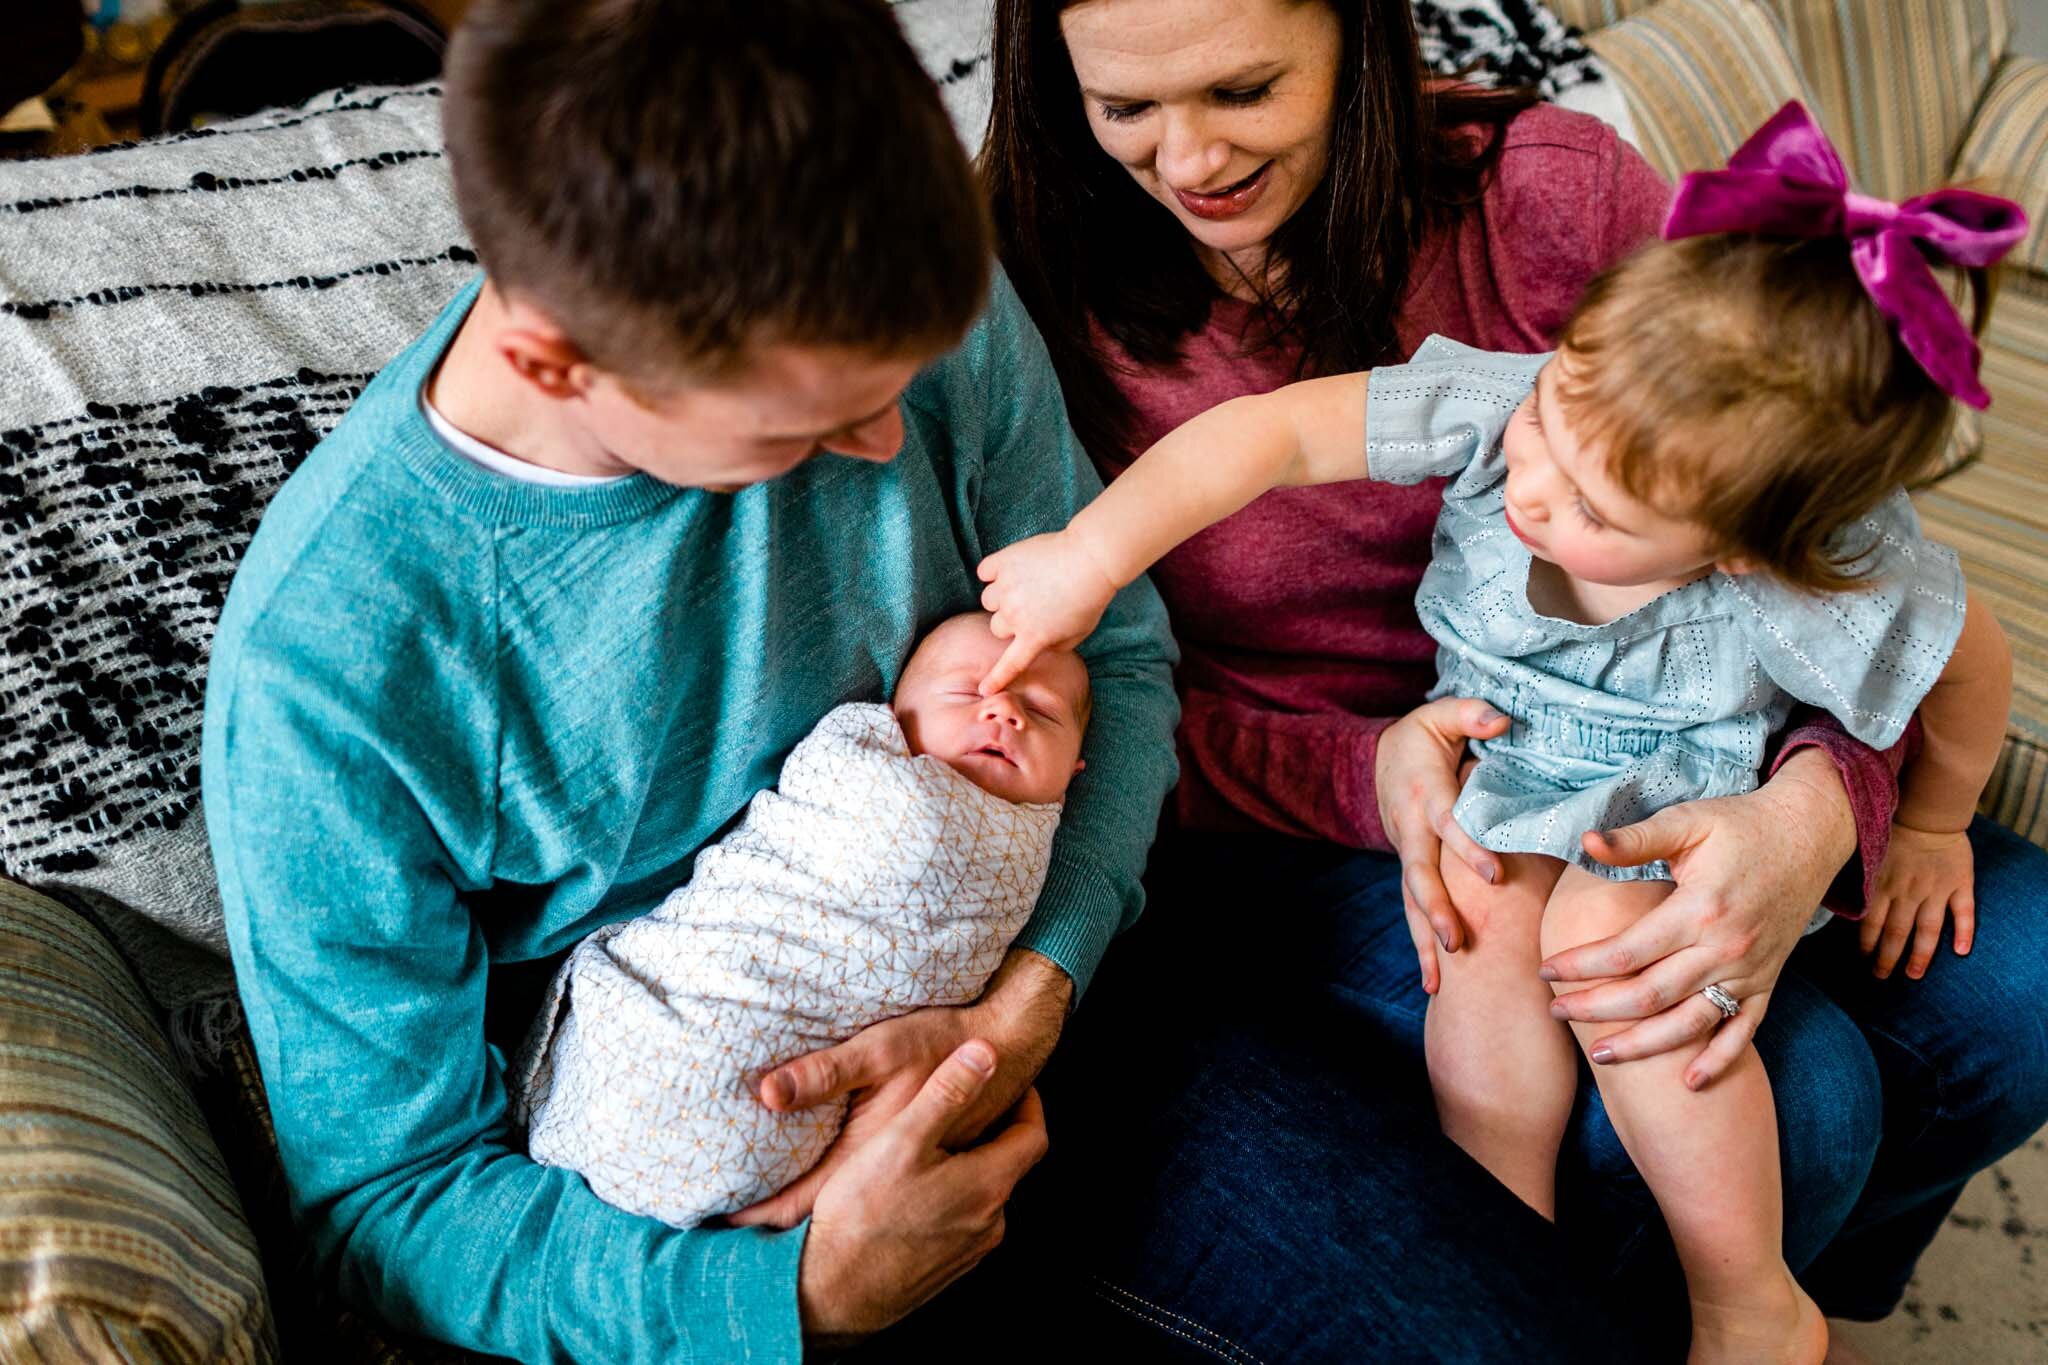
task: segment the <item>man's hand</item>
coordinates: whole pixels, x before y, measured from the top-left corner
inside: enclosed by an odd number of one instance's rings
[[[822,1188],[865,1147],[879,1138],[912,1101],[942,1061],[969,1039],[987,1039],[997,1058],[994,1074],[955,1118],[942,1140],[956,1149],[972,1141],[1019,1100],[1048,1060],[1063,1026],[1073,983],[1055,963],[1030,950],[1012,949],[996,972],[982,998],[971,1006],[927,1008],[871,1026],[837,1046],[798,1058],[763,1076],[759,1092],[766,1107],[779,1111],[806,1109],[849,1094],[852,1098],[847,1123],[817,1166],[777,1194],[730,1216],[731,1224],[791,1227],[810,1215]]]
[[[1002,690],[1041,653],[1050,649],[1075,648],[1093,632],[1118,589],[1117,583],[1089,552],[1083,539],[1070,530],[1036,536],[1013,544],[982,561],[976,573],[988,586],[981,596],[982,607],[992,613],[991,630],[997,637],[1011,640],[1007,650],[979,685],[984,697]]]
[[[1938,948],[1944,920],[1952,911],[1955,922],[1953,942],[1957,955],[1967,955],[1974,937],[1974,858],[1966,831],[1934,833],[1894,824],[1888,851],[1860,926],[1860,949],[1866,954],[1878,950],[1872,973],[1881,979],[1889,976],[1910,938],[1914,947],[1905,969],[1908,979],[1923,977]]]
[[[1591,856],[1616,867],[1668,860],[1678,888],[1657,907],[1619,934],[1554,955],[1539,972],[1548,981],[1605,981],[1596,986],[1559,995],[1551,1006],[1555,1017],[1576,1021],[1634,1021],[1633,1026],[1597,1041],[1589,1055],[1598,1064],[1636,1059],[1707,1041],[1684,1073],[1688,1087],[1700,1090],[1727,1069],[1756,1034],[1780,972],[1837,872],[1856,847],[1854,822],[1840,778],[1827,756],[1811,748],[1794,754],[1767,785],[1745,795],[1694,801],[1669,807],[1626,829],[1586,835],[1582,845]],[[1723,1023],[1719,1010],[1700,993],[1707,984],[1719,984],[1740,1002],[1740,1012]]]
[[[995,1078],[996,1055],[985,1041],[972,1038],[945,1058],[894,1117],[843,1163],[818,1191],[798,1271],[798,1307],[806,1341],[826,1348],[847,1346],[887,1326],[930,1298],[992,1251],[1005,1234],[1004,1207],[1017,1181],[1043,1156],[1048,1143],[1036,1090],[1026,1090],[1010,1122],[986,1143],[962,1153],[948,1151],[948,1135],[982,1102]]]

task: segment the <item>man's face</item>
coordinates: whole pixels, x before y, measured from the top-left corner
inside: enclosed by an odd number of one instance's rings
[[[904,433],[898,401],[905,386],[931,356],[890,357],[844,348],[782,344],[757,347],[735,372],[656,396],[636,392],[609,374],[594,373],[583,392],[582,417],[586,433],[616,464],[673,485],[728,493],[781,476],[820,452],[875,462],[888,462],[900,451]]]
[[[913,753],[938,758],[990,793],[1012,802],[1057,803],[1082,765],[1080,757],[1089,687],[1086,665],[1071,651],[1046,651],[1006,689],[989,697],[980,696],[977,685],[1004,652],[1006,643],[989,632],[987,616],[976,613],[947,621],[925,637],[907,665],[892,705]]]

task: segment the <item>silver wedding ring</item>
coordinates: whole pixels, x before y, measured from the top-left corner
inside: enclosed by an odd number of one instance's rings
[[[1740,1002],[1719,984],[1709,984],[1703,988],[1702,993],[1721,1013],[1725,1019],[1735,1017],[1740,1011]]]

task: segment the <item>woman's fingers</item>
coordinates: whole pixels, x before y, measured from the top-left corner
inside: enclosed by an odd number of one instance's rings
[[[1557,996],[1551,1003],[1551,1015],[1557,1019],[1581,1022],[1649,1019],[1698,992],[1711,982],[1728,983],[1727,965],[1706,948],[1686,947],[1662,957],[1634,975]]]
[[[1613,867],[1631,867],[1658,860],[1672,861],[1686,851],[1705,832],[1696,825],[1690,803],[1664,808],[1643,821],[1616,830],[1588,832],[1582,836],[1582,848],[1596,860]]]
[[[1405,918],[1415,949],[1421,974],[1422,987],[1426,994],[1435,995],[1440,985],[1440,973],[1437,955],[1437,943],[1428,920],[1403,885],[1402,892]]]
[[[1703,995],[1695,995],[1620,1032],[1597,1040],[1588,1051],[1589,1058],[1597,1065],[1609,1065],[1661,1054],[1704,1039],[1722,1020],[1722,1012]]]
[[[1695,946],[1686,917],[1682,889],[1618,934],[1552,955],[1539,966],[1539,977],[1551,982],[1597,981],[1628,977],[1684,948]]]
[[[1719,1025],[1708,1043],[1685,1071],[1683,1079],[1688,1088],[1697,1091],[1713,1083],[1737,1061],[1752,1041],[1768,1008],[1771,992],[1763,991],[1740,999],[1740,1012]]]
[[[1409,861],[1405,854],[1402,878],[1404,894],[1413,900],[1426,919],[1438,941],[1446,952],[1456,953],[1462,945],[1462,924],[1456,913],[1434,859],[1428,862]]]
[[[1434,830],[1445,847],[1482,879],[1490,883],[1498,883],[1500,876],[1500,865],[1496,856],[1478,843],[1459,825],[1451,809],[1446,808],[1433,823]]]

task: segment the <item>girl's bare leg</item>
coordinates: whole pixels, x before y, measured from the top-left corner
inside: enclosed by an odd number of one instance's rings
[[[1705,1091],[1689,1091],[1681,1077],[1698,1048],[1686,1047],[1648,1058],[1592,1067],[1614,1128],[1655,1197],[1668,1225],[1686,1276],[1693,1317],[1692,1363],[1819,1362],[1828,1348],[1825,1320],[1794,1279],[1782,1256],[1782,1191],[1774,1110],[1768,1078],[1753,1047]],[[1617,933],[1656,906],[1673,888],[1668,882],[1613,882],[1569,866],[1557,882],[1543,921],[1540,946],[1545,956]],[[1586,1049],[1623,1026],[1608,1022],[1571,1026]]]
[[[1557,1156],[1576,1088],[1576,1059],[1569,1034],[1548,1016],[1551,989],[1537,977],[1541,917],[1563,863],[1540,855],[1501,855],[1501,882],[1490,885],[1447,851],[1440,864],[1447,889],[1468,932],[1459,953],[1439,953],[1441,987],[1426,1008],[1425,1052],[1442,1131],[1542,1216],[1554,1219]]]

